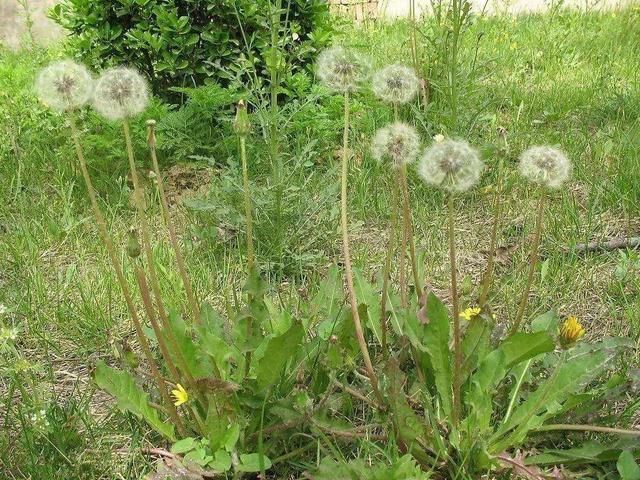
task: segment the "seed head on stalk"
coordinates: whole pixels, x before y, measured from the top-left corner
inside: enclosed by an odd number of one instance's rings
[[[550,189],[559,189],[569,177],[571,172],[571,163],[565,154],[561,150],[548,146],[532,146],[521,154],[519,168],[520,173],[523,177],[532,182]]]
[[[478,182],[485,166],[477,151],[466,142],[461,140],[444,140],[433,144],[423,153],[418,170],[425,183],[433,185],[451,192],[463,192],[468,190]]]
[[[412,126],[401,122],[396,122],[379,129],[376,133],[372,141],[372,155],[377,161],[390,160],[393,168],[398,168],[414,161],[418,154],[420,146],[420,139],[418,134]]]
[[[419,87],[419,80],[414,69],[400,64],[394,64],[385,67],[375,73],[372,80],[372,89],[374,94],[380,99],[385,102],[395,104],[404,104],[409,102],[416,97]]]
[[[350,92],[355,90],[370,77],[371,65],[369,58],[354,51],[340,46],[334,46],[325,50],[319,55],[317,65],[317,74],[322,83],[332,90],[339,92]]]
[[[93,106],[102,116],[110,120],[123,120],[131,117],[141,112],[147,107],[149,99],[149,89],[146,80],[137,70],[125,67],[116,67],[105,70],[97,80],[93,97]]]
[[[94,83],[92,76],[84,66],[70,60],[62,60],[53,63],[41,70],[36,79],[35,88],[37,95],[43,104],[56,111],[61,112],[76,109],[86,104],[90,99],[93,91]]]

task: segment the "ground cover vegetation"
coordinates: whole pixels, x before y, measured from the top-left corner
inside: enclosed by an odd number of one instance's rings
[[[3,136],[0,184],[2,412],[1,465],[10,478],[513,478],[640,478],[638,438],[638,257],[632,248],[609,249],[587,243],[608,239],[631,246],[638,227],[637,152],[640,112],[638,10],[574,12],[555,6],[546,15],[484,17],[457,0],[435,4],[434,15],[389,23],[332,21],[330,42],[314,46],[314,33],[306,31],[300,42],[310,41],[305,59],[285,53],[296,29],[287,22],[296,7],[268,1],[260,12],[265,41],[256,52],[241,44],[224,72],[242,72],[234,78],[209,72],[192,87],[172,77],[124,66],[118,41],[92,40],[115,50],[104,71],[63,59],[84,47],[76,41],[106,30],[94,23],[61,47],[2,53]],[[265,63],[235,63],[263,51]],[[133,2],[126,8],[151,8],[151,2]],[[70,1],[57,14],[84,4]]]

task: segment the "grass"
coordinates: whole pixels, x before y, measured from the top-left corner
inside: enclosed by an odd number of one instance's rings
[[[638,185],[640,130],[640,32],[632,27],[640,21],[638,7],[618,12],[581,14],[559,11],[545,15],[479,18],[471,25],[461,51],[461,115],[455,126],[448,117],[438,56],[423,46],[433,72],[432,102],[426,111],[404,110],[400,115],[417,123],[425,140],[438,133],[464,137],[482,149],[489,167],[480,189],[465,197],[458,212],[459,265],[462,283],[479,284],[489,243],[491,192],[482,187],[494,184],[497,159],[502,154],[509,171],[514,170],[520,150],[533,143],[560,144],[574,162],[574,179],[549,205],[539,273],[535,280],[528,316],[558,306],[562,315],[574,314],[584,320],[588,338],[625,334],[637,339],[640,334],[639,258],[634,252],[605,252],[582,256],[571,251],[575,244],[609,236],[637,235],[640,228],[640,191]],[[79,177],[73,168],[73,153],[59,120],[38,105],[30,89],[36,69],[62,53],[56,49],[0,53],[0,87],[4,120],[0,129],[0,301],[9,311],[1,320],[20,329],[20,354],[39,381],[30,405],[22,404],[10,381],[13,364],[0,365],[3,427],[8,435],[0,441],[0,471],[8,478],[135,478],[150,465],[137,451],[140,445],[153,445],[153,438],[137,421],[117,413],[105,394],[95,391],[90,380],[91,365],[100,358],[110,359],[133,341],[133,333],[91,215]],[[311,108],[290,104],[291,121],[282,137],[292,148],[283,148],[286,176],[284,225],[270,225],[268,157],[258,137],[249,146],[250,179],[264,194],[256,209],[257,229],[290,235],[287,254],[298,254],[287,271],[274,269],[275,292],[284,296],[312,287],[340,253],[333,194],[338,175],[332,149],[339,141],[340,100],[322,94]],[[383,265],[391,179],[369,156],[368,140],[375,129],[391,119],[391,112],[366,93],[354,99],[352,149],[356,159],[350,173],[352,252],[355,266],[366,267],[369,275],[379,274]],[[503,249],[490,299],[499,322],[507,323],[514,316],[526,271],[526,257],[534,220],[535,196],[510,174],[499,241]],[[181,214],[181,231],[199,234],[186,239],[188,263],[196,291],[217,306],[240,284],[243,270],[242,235],[230,228],[230,240],[202,239],[202,225],[212,219],[201,213]],[[123,243],[132,218],[124,148],[111,128],[88,116],[88,125],[98,128],[105,140],[89,145],[89,155],[115,239]],[[447,246],[442,195],[426,189],[410,171],[415,233],[430,287],[447,299]],[[407,24],[368,23],[361,27],[345,27],[344,40],[372,54],[380,66],[391,60],[409,62]],[[227,196],[218,202],[236,204],[241,180],[233,147],[208,170]],[[158,273],[168,303],[176,303],[180,295],[176,271],[162,270]],[[39,437],[28,416],[42,407],[48,414],[51,432]],[[258,255],[279,252],[268,234],[258,239]],[[154,251],[159,265],[171,265],[171,253],[166,241]],[[133,132],[147,169],[142,118]],[[157,117],[161,127],[168,108],[156,103],[144,118]],[[472,291],[463,291],[462,307],[472,304]],[[506,130],[507,150],[501,150],[500,132]],[[164,158],[164,165],[186,161],[182,158]],[[329,204],[326,214],[310,207]],[[314,255],[308,256],[300,244],[308,245]],[[378,448],[363,442],[362,451]],[[294,232],[303,225],[304,238]],[[52,459],[42,467],[41,457]]]

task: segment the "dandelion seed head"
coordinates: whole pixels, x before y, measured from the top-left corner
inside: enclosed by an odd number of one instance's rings
[[[348,92],[353,91],[363,82],[369,78],[371,69],[370,62],[368,58],[352,50],[339,46],[334,46],[325,50],[319,55],[317,65],[317,73],[320,80],[324,85],[333,90],[343,92]]]
[[[93,89],[93,80],[90,73],[84,66],[70,60],[62,60],[51,64],[41,70],[36,79],[35,88],[37,95],[43,104],[56,111],[62,112],[78,108],[84,105],[90,100]]]
[[[372,142],[372,154],[375,159],[380,162],[387,159],[391,161],[394,168],[410,163],[417,157],[420,146],[420,139],[418,134],[412,126],[401,122],[396,122],[378,130],[375,135]]]
[[[415,72],[412,68],[399,64],[393,64],[385,67],[375,73],[372,82],[372,89],[375,95],[380,99],[388,103],[403,104],[410,102],[416,96],[419,86],[419,80]]]
[[[561,150],[548,146],[534,146],[521,153],[519,168],[521,175],[531,182],[553,189],[560,188],[565,181],[569,178],[571,171],[571,162]]]
[[[118,120],[131,117],[143,111],[147,106],[149,99],[149,91],[147,83],[143,76],[134,69],[123,67],[118,67],[105,70],[97,80],[93,100],[93,106],[101,115],[110,120]]]
[[[479,181],[484,165],[477,151],[466,142],[461,140],[444,140],[433,144],[423,153],[418,170],[425,183],[444,189],[450,192],[464,192],[471,188]]]

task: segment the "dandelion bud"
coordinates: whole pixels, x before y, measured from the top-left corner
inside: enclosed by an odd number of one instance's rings
[[[376,132],[372,142],[372,155],[378,162],[388,158],[392,162],[392,166],[396,168],[411,162],[417,157],[420,146],[420,140],[416,130],[411,126],[402,122],[397,122],[380,129]]]
[[[444,140],[430,146],[423,154],[418,168],[420,176],[427,183],[451,192],[463,192],[474,186],[479,180],[485,165],[480,158],[478,152],[465,141]]]
[[[578,340],[584,336],[585,332],[584,329],[575,316],[569,316],[561,326],[559,332],[559,340],[563,349],[571,348]]]
[[[101,115],[110,120],[119,120],[131,117],[143,111],[147,106],[149,99],[149,92],[146,80],[134,69],[123,67],[116,67],[104,71],[97,81],[93,99],[93,106]]]
[[[571,171],[571,163],[565,154],[560,150],[547,146],[534,146],[523,152],[520,158],[519,170],[521,175],[531,182],[553,189],[559,188],[569,178]]]
[[[250,133],[251,127],[250,121],[248,116],[246,104],[242,99],[237,103],[236,116],[233,125],[235,132],[238,136],[246,136]]]
[[[398,64],[394,64],[383,68],[374,74],[372,82],[372,89],[375,95],[380,99],[388,103],[403,104],[410,102],[417,94],[419,87],[419,80],[415,72],[412,68]]]
[[[93,86],[93,80],[88,70],[83,66],[70,60],[63,60],[51,64],[42,70],[38,75],[35,84],[35,89],[38,96],[42,103],[54,110],[62,112],[78,108],[86,104],[91,97]]]
[[[134,259],[140,257],[141,249],[140,244],[138,238],[136,229],[132,227],[128,233],[128,239],[126,248],[128,256]]]
[[[338,46],[334,46],[323,51],[319,56],[317,64],[317,74],[322,83],[329,88],[336,91],[345,92],[349,92],[355,90],[360,84],[368,79],[370,75],[370,63],[368,58],[348,49]]]

